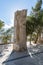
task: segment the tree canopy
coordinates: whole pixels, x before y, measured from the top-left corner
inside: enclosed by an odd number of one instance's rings
[[[32,32],[36,32],[37,34],[36,40],[37,38],[36,42],[37,41],[39,36],[41,33],[43,25],[43,10],[41,6],[42,6],[42,0],[38,0],[35,6],[36,7],[32,7],[32,12],[31,10],[30,16],[27,16],[26,24],[26,28],[27,30],[26,31],[27,35],[32,34],[34,33]],[[31,35],[31,37],[32,37],[32,36]]]

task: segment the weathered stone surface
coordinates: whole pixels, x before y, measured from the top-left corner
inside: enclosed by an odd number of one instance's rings
[[[26,49],[26,24],[25,26],[26,22],[27,10],[23,9],[25,10],[17,11],[16,10],[15,15],[14,26],[14,48],[16,51],[19,45],[19,49],[17,50],[22,50]],[[18,46],[17,47],[17,45],[18,45]]]

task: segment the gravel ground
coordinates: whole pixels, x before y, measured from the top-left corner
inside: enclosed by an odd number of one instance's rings
[[[17,52],[13,51],[13,44],[8,44],[6,47],[6,44],[3,48],[3,49],[2,49],[1,49],[0,58],[0,65],[43,65],[43,45],[36,45],[32,46],[34,45],[29,45],[29,43],[27,43],[27,51],[21,52]],[[4,49],[4,50],[3,52],[2,50]],[[2,48],[1,46],[0,49],[1,48]]]

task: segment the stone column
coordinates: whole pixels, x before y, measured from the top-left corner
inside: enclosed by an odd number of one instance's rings
[[[15,15],[14,26],[14,47],[13,45],[14,50],[18,51],[22,51],[26,49],[26,22],[27,10],[23,9],[25,10],[17,11],[16,10]]]

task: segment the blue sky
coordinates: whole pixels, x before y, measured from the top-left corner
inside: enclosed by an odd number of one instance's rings
[[[4,21],[6,25],[5,24],[5,28],[9,28],[9,27],[13,26],[14,20],[14,12],[18,10],[27,9],[28,9],[28,14],[30,14],[32,6],[34,7],[34,6],[37,1],[38,0],[0,0],[0,19]]]

